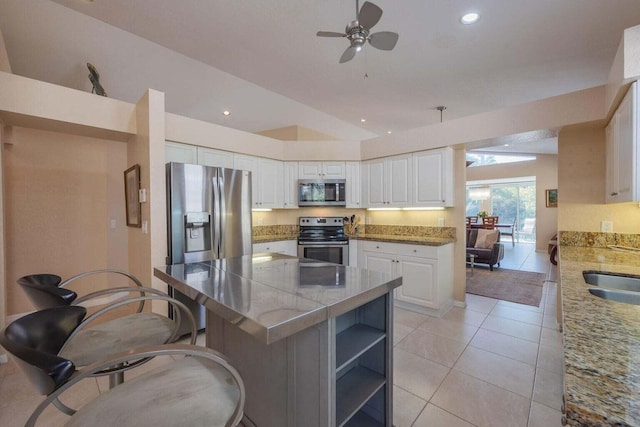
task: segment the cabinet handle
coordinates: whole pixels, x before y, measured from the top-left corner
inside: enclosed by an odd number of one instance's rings
[[[375,247],[378,249],[381,247],[377,246]]]
[[[413,251],[414,253],[418,251],[416,250],[415,248]]]
[[[617,192],[613,192],[609,195],[612,196],[616,196],[619,194]]]
[[[568,423],[567,419],[565,415],[564,414],[561,418],[561,424],[562,426],[566,426]]]

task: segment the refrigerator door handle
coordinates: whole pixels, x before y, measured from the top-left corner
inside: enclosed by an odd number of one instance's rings
[[[219,231],[219,237],[218,258],[226,258],[225,247],[223,243],[225,238],[226,222],[227,218],[226,211],[227,213],[226,196],[226,186],[224,174],[219,169],[218,182],[218,186],[219,195],[218,193],[219,206],[220,210],[218,211]]]
[[[212,178],[213,202],[212,223],[212,230],[213,236],[212,240],[213,244],[212,250],[216,258],[220,258],[221,238],[220,220],[219,219],[221,210],[220,201],[221,197],[220,184],[220,177],[216,175],[216,176]]]

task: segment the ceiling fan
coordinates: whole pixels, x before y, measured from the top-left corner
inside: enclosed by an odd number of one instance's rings
[[[356,19],[347,25],[344,33],[321,31],[317,31],[317,36],[324,37],[345,37],[350,41],[350,45],[342,55],[339,62],[344,63],[354,58],[357,52],[360,52],[367,40],[375,48],[383,50],[392,50],[395,46],[399,37],[398,33],[387,31],[383,31],[370,34],[370,29],[377,24],[381,17],[383,12],[381,8],[370,2],[366,1],[360,10],[359,5],[359,0],[356,0]]]

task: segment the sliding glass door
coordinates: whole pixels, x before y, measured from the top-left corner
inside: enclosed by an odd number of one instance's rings
[[[488,210],[491,215],[499,217],[499,224],[515,224],[514,231],[519,241],[530,242],[535,242],[536,195],[536,185],[535,181],[528,181],[524,182],[502,183],[491,184],[486,182],[482,187],[488,187],[490,192],[487,200],[474,200],[469,195],[469,186],[467,189],[466,212],[466,216],[475,216],[481,210]]]
[[[499,216],[499,223],[504,224],[515,224],[516,236],[522,241],[535,242],[535,233],[531,226],[532,220],[535,225],[536,211],[536,186],[535,182],[520,182],[522,183],[503,184],[491,186],[491,203],[493,215]]]

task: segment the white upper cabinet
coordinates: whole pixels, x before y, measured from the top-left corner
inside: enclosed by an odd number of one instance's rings
[[[298,208],[298,175],[299,166],[298,162],[283,162],[283,191],[284,189],[283,198],[283,207],[288,209],[293,208]]]
[[[640,123],[638,105],[638,83],[634,82],[621,102],[606,129],[606,203],[612,203],[636,201],[640,200],[640,176],[637,171],[640,166],[640,152],[638,139]]]
[[[165,163],[172,162],[197,164],[197,148],[196,146],[166,141],[165,144]]]
[[[259,182],[260,208],[283,208],[283,189],[284,185],[283,180],[284,175],[283,168],[283,162],[275,160],[263,158],[259,158]]]
[[[361,199],[361,181],[360,162],[346,162],[345,165],[346,193],[346,208],[362,208]]]
[[[226,151],[218,150],[186,144],[167,141],[165,144],[165,162],[172,162],[198,164],[206,166],[230,168],[234,168],[234,153]]]
[[[345,179],[345,162],[299,162],[299,179],[308,179],[312,180],[329,179]]]
[[[197,153],[198,155],[198,164],[207,166],[227,168],[234,169],[234,153],[226,151],[218,150],[202,147],[198,147]]]
[[[252,172],[252,207],[256,209],[279,208],[283,208],[283,181],[284,177],[283,166],[283,162],[270,159],[256,157],[243,155],[235,155],[234,164],[234,169],[246,170]]]
[[[412,168],[411,155],[401,155],[370,161],[362,164],[363,170],[362,176],[363,180],[362,186],[364,207],[376,208],[393,207],[405,207],[410,206],[410,199],[412,192]]]
[[[411,205],[415,207],[445,207],[454,205],[453,164],[453,150],[449,148],[433,150],[415,153],[413,155],[413,191]]]

